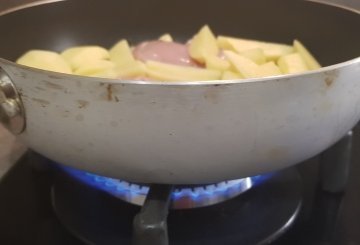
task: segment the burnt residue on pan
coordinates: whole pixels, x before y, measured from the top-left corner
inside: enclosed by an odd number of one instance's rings
[[[218,93],[217,89],[213,89],[209,88],[210,89],[206,89],[205,93],[204,91],[204,96],[205,100],[207,100],[214,104],[217,104],[219,99],[218,97]]]
[[[27,73],[26,72],[22,72],[21,70],[20,75],[21,77],[25,79],[27,78]]]
[[[22,88],[18,88],[17,91],[19,95],[21,98],[25,98],[29,96],[25,95]]]
[[[55,79],[60,80],[64,78],[61,76],[53,75],[49,75],[47,76],[51,79]]]
[[[71,113],[69,109],[64,107],[63,105],[55,105],[55,107],[57,110],[59,115],[64,118],[69,118],[71,115]]]
[[[101,101],[102,100],[109,101],[109,102],[113,101],[115,102],[119,102],[120,100],[118,96],[118,87],[117,85],[117,89],[114,84],[107,84],[100,82],[99,85],[101,87],[105,87],[105,93],[100,94]]]
[[[76,101],[78,105],[79,110],[80,109],[83,109],[87,107],[90,103],[90,102],[83,100],[78,100]]]
[[[108,101],[112,101],[113,99],[113,94],[112,85],[110,84],[108,84],[106,88],[107,90],[107,99]]]
[[[329,87],[333,84],[334,80],[333,78],[327,77],[328,78],[324,78],[326,79],[324,80],[326,85]]]
[[[36,86],[35,85],[35,89],[36,89],[40,91],[46,91],[46,89],[42,87]]]
[[[216,84],[214,85],[207,86],[207,87],[203,95],[204,99],[214,104],[217,104],[219,101],[221,97],[220,96],[222,92],[223,92],[226,87],[225,85]]]
[[[331,87],[335,81],[338,77],[339,75],[339,71],[337,70],[330,70],[332,71],[328,71],[324,72],[325,76],[324,81],[327,87]]]
[[[42,82],[45,86],[46,88],[59,90],[63,90],[66,89],[62,86],[55,83],[53,83],[49,81],[43,80]]]
[[[82,87],[82,82],[77,80],[78,81],[75,81],[77,87],[80,88]]]
[[[32,102],[33,101],[41,105],[42,107],[46,107],[46,106],[50,105],[50,102],[42,99],[36,98],[32,98]]]
[[[63,118],[69,118],[71,114],[69,110],[64,110],[64,112],[63,110],[61,114]]]

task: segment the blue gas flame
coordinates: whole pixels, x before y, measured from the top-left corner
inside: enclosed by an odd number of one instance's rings
[[[82,182],[99,190],[101,190],[118,197],[125,196],[131,196],[131,198],[135,199],[139,196],[146,196],[149,190],[149,186],[131,183],[117,179],[102,176],[65,166],[60,166],[61,169],[74,178]],[[249,178],[227,181],[222,182],[215,184],[201,186],[197,187],[189,188],[175,189],[172,194],[172,199],[175,200],[182,198],[185,196],[190,197],[195,201],[200,197],[216,195],[227,195],[231,196],[231,193],[239,190],[239,188],[249,187],[253,187],[260,184],[270,178],[273,174],[269,174],[256,176]]]

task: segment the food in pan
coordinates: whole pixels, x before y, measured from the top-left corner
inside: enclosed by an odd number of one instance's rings
[[[30,50],[18,59],[16,63],[41,69],[77,75],[107,78],[117,78],[131,80],[178,81],[196,81],[256,78],[299,73],[320,68],[320,64],[303,44],[299,40],[294,40],[293,45],[280,44],[225,36],[215,36],[207,24],[185,44],[174,41],[170,34],[165,34],[157,40],[147,41],[131,47],[125,39],[121,40],[108,50],[99,46],[81,46],[69,48],[60,53],[42,50]]]

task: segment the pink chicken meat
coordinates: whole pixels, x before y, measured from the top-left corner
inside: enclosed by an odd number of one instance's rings
[[[135,59],[145,62],[150,60],[155,61],[176,65],[196,67],[202,67],[190,57],[187,45],[175,42],[169,42],[161,41],[155,40],[157,41],[150,41],[141,43],[134,48],[133,53]]]

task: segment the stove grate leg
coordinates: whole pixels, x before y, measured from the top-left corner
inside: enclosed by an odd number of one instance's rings
[[[321,154],[320,161],[321,186],[322,190],[332,193],[337,193],[342,192],[345,190],[348,179],[349,171],[351,163],[352,137],[352,131],[351,131],[334,145],[327,150]]]
[[[150,189],[143,206],[140,212],[135,216],[133,224],[133,245],[168,245],[167,219],[170,202],[171,195],[173,187],[174,186],[168,185],[155,184],[150,186]]]

